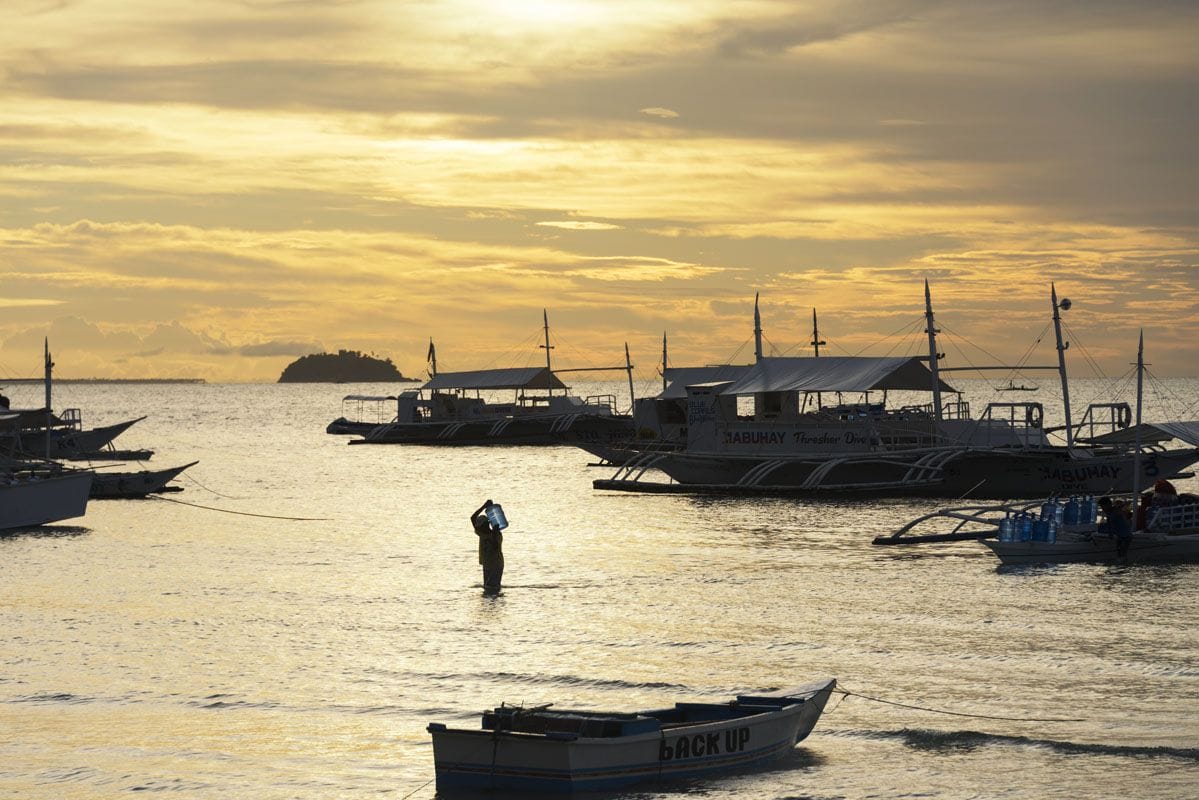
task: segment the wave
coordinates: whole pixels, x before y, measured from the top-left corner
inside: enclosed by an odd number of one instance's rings
[[[1105,755],[1129,758],[1164,758],[1199,763],[1199,748],[1187,748],[1164,746],[1139,746],[1092,743],[1082,743],[1022,736],[995,734],[969,730],[949,731],[904,728],[896,731],[866,731],[862,730],[824,731],[825,735],[841,735],[867,738],[900,740],[913,749],[934,751],[949,750],[972,750],[995,745],[1010,745],[1038,747],[1069,755]]]

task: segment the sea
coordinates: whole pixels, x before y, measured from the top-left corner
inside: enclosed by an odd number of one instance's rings
[[[148,467],[200,461],[176,482],[185,490],[155,499],[93,501],[83,518],[0,536],[0,797],[107,798],[145,794],[181,798],[422,799],[460,795],[437,792],[428,723],[477,727],[481,711],[504,703],[628,711],[837,678],[839,689],[810,737],[769,766],[693,780],[646,784],[596,798],[1186,798],[1199,796],[1199,565],[1002,567],[978,542],[878,548],[871,540],[954,499],[812,500],[629,494],[594,490],[591,481],[614,473],[571,447],[350,446],[324,427],[342,412],[342,395],[394,393],[394,385],[60,384],[54,406],[80,408],[89,427],[145,416],[116,443],[156,451]],[[487,498],[502,504],[509,519],[503,593],[485,597],[469,515]],[[1199,380],[1165,379],[1146,390],[1145,419],[1199,419]],[[978,412],[987,400],[1041,400],[1052,423],[1052,386],[1021,396],[976,380],[966,393]],[[1133,384],[1079,380],[1071,388],[1076,409],[1112,389],[1131,401]],[[13,407],[38,406],[41,386],[12,385]],[[628,393],[619,382],[579,391]],[[1179,491],[1199,492],[1199,480],[1176,480]]]

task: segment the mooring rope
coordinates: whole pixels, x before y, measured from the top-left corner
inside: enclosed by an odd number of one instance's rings
[[[1027,722],[1081,722],[1085,720],[1070,718],[1039,718],[1015,717],[957,712],[896,702],[861,694],[843,689],[833,689],[832,691],[848,697],[852,696],[880,703],[909,709],[956,716],[1008,721]]]
[[[274,519],[292,521],[333,521],[329,518],[308,518],[281,516],[251,513],[218,508],[201,505],[168,498],[157,495],[146,495],[153,499],[168,502],[175,503],[191,507],[237,515],[270,519]]]

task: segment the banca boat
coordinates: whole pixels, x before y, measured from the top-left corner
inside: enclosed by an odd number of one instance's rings
[[[837,681],[828,679],[785,690],[742,695],[721,703],[680,702],[669,708],[629,713],[559,710],[549,706],[526,708],[505,705],[483,714],[480,729],[451,728],[441,723],[430,723],[438,791],[461,788],[564,792],[606,790],[647,781],[697,776],[763,762],[780,756],[809,735],[821,715]]]
[[[593,481],[594,488],[619,491],[798,495],[849,494],[1007,499],[1041,497],[1052,494],[1127,492],[1158,477],[1177,477],[1199,460],[1199,421],[1159,424],[1160,439],[1138,462],[1126,438],[1115,434],[1129,426],[1132,414],[1128,403],[1091,403],[1077,422],[1071,415],[1060,313],[1071,305],[1050,287],[1059,364],[1020,367],[1024,370],[1053,369],[1061,375],[1065,424],[1057,429],[1045,427],[1043,405],[1037,402],[992,402],[977,417],[941,376],[958,368],[940,366],[930,292],[925,282],[925,313],[930,355],[909,357],[764,357],[758,344],[755,362],[731,379],[687,384],[684,401],[677,401],[687,417],[677,442],[667,440],[625,444],[619,468],[611,478]],[[887,404],[888,392],[930,392],[930,403],[892,407]],[[825,404],[822,399],[860,394],[862,402]],[[1064,434],[1064,444],[1048,438],[1055,431]],[[1162,444],[1176,438],[1183,446],[1168,448]],[[606,457],[614,461],[619,448],[609,448]]]

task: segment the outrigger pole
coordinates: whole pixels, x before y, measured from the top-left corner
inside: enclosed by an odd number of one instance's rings
[[[661,373],[662,379],[662,386],[664,392],[667,388],[668,383],[666,374],[667,366],[667,335],[664,330],[662,341],[662,369]]]

